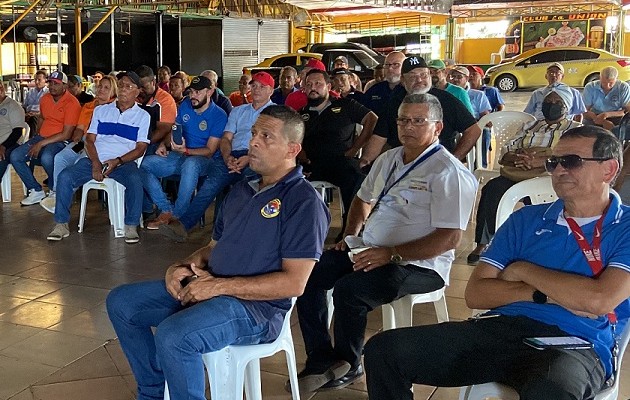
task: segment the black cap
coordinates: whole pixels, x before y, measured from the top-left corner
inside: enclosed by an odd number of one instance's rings
[[[334,77],[334,76],[341,75],[347,75],[352,73],[347,69],[345,68],[334,68],[330,75]]]
[[[411,71],[416,68],[428,68],[426,61],[421,56],[417,55],[410,55],[403,61],[401,69],[401,73],[407,73]]]
[[[127,77],[135,84],[139,87],[141,86],[140,79],[140,77],[133,71],[122,71],[117,74],[116,78],[119,80],[123,78],[123,77]]]
[[[211,82],[207,77],[203,76],[199,76],[195,77],[192,81],[189,87],[195,90],[210,89],[211,87]]]

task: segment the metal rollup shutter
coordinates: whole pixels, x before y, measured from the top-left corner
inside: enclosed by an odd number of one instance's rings
[[[285,20],[263,20],[260,26],[260,38],[259,57],[260,61],[276,55],[289,52],[289,22]]]
[[[259,62],[258,47],[258,20],[254,19],[247,19],[225,18],[223,21],[223,89],[226,94],[238,89],[238,81],[242,73],[242,67],[247,66],[255,65]]]

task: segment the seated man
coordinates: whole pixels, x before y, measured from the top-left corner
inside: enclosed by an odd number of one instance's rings
[[[617,195],[610,191],[621,166],[621,145],[613,135],[599,127],[585,126],[569,130],[562,136],[546,164],[559,200],[553,203],[526,207],[515,212],[499,230],[469,280],[465,295],[468,308],[492,309],[483,316],[465,321],[390,330],[374,336],[365,347],[368,392],[370,400],[412,399],[412,383],[445,387],[469,385],[497,381],[515,388],[522,400],[561,399],[591,399],[609,384],[614,371],[613,350],[617,336],[625,329],[630,313],[630,208],[621,204]],[[578,336],[592,343],[595,348],[586,350],[556,349],[539,351],[523,343],[523,337]]]
[[[251,168],[261,175],[261,179],[238,182],[225,200],[210,243],[180,262],[172,264],[166,272],[165,280],[124,285],[113,290],[107,298],[107,311],[138,384],[138,399],[163,399],[164,381],[168,382],[170,399],[205,399],[205,377],[201,354],[216,351],[233,344],[247,345],[270,342],[276,339],[281,329],[286,312],[291,306],[290,298],[301,294],[312,269],[321,254],[330,219],[326,206],[303,176],[294,159],[300,150],[304,129],[299,115],[285,106],[273,106],[263,109],[253,127],[250,145]],[[151,327],[157,327],[155,337]]]
[[[343,68],[336,68],[330,73],[331,83],[331,89],[339,94],[340,98],[349,98],[354,100],[360,103],[363,103],[363,93],[357,90],[357,88],[353,86],[351,80],[351,76],[352,72],[347,69]]]
[[[256,174],[248,167],[249,161],[248,149],[252,133],[251,128],[263,109],[273,104],[270,100],[274,85],[274,78],[266,72],[259,72],[252,76],[251,90],[253,103],[235,107],[230,114],[221,139],[220,147],[221,157],[217,157],[208,167],[207,178],[180,219],[172,219],[169,224],[159,225],[160,233],[176,241],[181,242],[185,241],[189,231],[195,226],[211,204],[224,188]]]
[[[585,87],[583,92],[584,100],[587,110],[584,114],[584,124],[601,126],[606,129],[610,130],[618,126],[625,113],[630,111],[630,85],[623,81],[618,80],[618,71],[613,67],[605,67],[600,74],[600,80],[588,83]]]
[[[490,180],[483,187],[477,210],[476,220],[475,239],[477,246],[467,257],[467,262],[471,265],[476,265],[482,252],[487,247],[495,232],[495,226],[496,216],[500,200],[507,190],[518,182],[545,174],[544,163],[551,154],[552,149],[557,143],[563,133],[581,124],[566,118],[568,108],[566,104],[571,101],[571,92],[557,88],[558,90],[551,91],[545,98],[542,105],[544,119],[525,124],[504,146],[499,161],[500,167],[500,176]]]
[[[348,257],[346,245],[342,240],[334,249],[325,252],[310,277],[303,295],[299,297],[296,304],[307,355],[306,368],[299,374],[300,390],[310,391],[343,387],[353,382],[362,375],[361,358],[368,311],[411,293],[424,293],[437,290],[449,284],[449,272],[454,256],[454,248],[458,246],[467,224],[474,201],[477,183],[473,175],[439,143],[438,137],[442,126],[442,109],[437,98],[429,94],[407,95],[399,109],[397,121],[399,137],[403,146],[386,152],[377,159],[352,203],[345,235],[358,235],[365,223],[362,240],[367,249],[354,255],[353,262]],[[334,331],[335,337],[333,348],[327,326],[326,291],[333,288],[335,315]]]
[[[243,74],[240,78],[238,84],[238,90],[230,93],[228,97],[233,107],[236,107],[244,104],[248,104],[253,102],[252,94],[250,88],[250,82],[252,77],[247,74]]]
[[[28,196],[20,202],[24,206],[37,204],[46,197],[42,187],[35,178],[29,162],[37,158],[48,175],[48,184],[50,188],[55,188],[54,175],[54,156],[65,147],[64,141],[69,140],[76,125],[81,111],[81,107],[77,99],[67,89],[67,77],[63,72],[55,71],[48,77],[49,91],[42,98],[40,104],[41,117],[38,122],[37,134],[33,135],[31,139],[14,150],[11,154],[10,160],[16,172],[28,190]]]
[[[450,83],[448,77],[449,73],[446,69],[446,64],[441,60],[435,59],[429,61],[428,66],[431,76],[431,81],[434,88],[444,90],[450,93],[463,103],[466,108],[473,114],[473,108],[468,95],[464,89],[455,85]]]
[[[220,158],[219,145],[227,120],[226,112],[213,103],[211,99],[214,89],[209,79],[203,76],[193,78],[190,88],[190,95],[179,107],[176,124],[182,131],[182,143],[178,144],[171,140],[172,151],[168,151],[162,142],[158,148],[156,154],[145,157],[140,168],[144,189],[160,211],[158,218],[147,224],[147,229],[156,230],[162,225],[170,222],[172,218],[178,219],[184,214],[197,187],[199,178],[207,174],[208,167],[212,160]],[[176,174],[180,177],[177,198],[173,206],[162,189],[160,178],[168,177]]]
[[[218,77],[217,73],[213,70],[205,70],[199,74],[200,76],[204,76],[209,79],[214,89],[211,99],[214,104],[215,104],[225,111],[225,113],[229,116],[233,108],[233,107],[230,101],[223,93],[218,86]]]
[[[28,91],[23,100],[22,105],[25,111],[25,120],[31,128],[31,137],[35,135],[37,131],[38,119],[40,115],[40,103],[42,96],[48,93],[47,80],[47,73],[43,70],[39,70],[35,73],[34,80],[34,84],[35,86]]]
[[[54,218],[56,225],[46,239],[53,241],[59,241],[70,235],[68,224],[73,195],[76,190],[92,179],[100,182],[107,176],[125,186],[125,225],[124,234],[126,243],[139,243],[137,228],[141,217],[142,203],[142,181],[136,159],[143,156],[149,143],[148,136],[150,117],[135,101],[140,91],[140,77],[134,72],[128,71],[119,74],[117,101],[96,107],[87,132],[86,145],[87,158],[82,158],[73,165],[66,168],[60,173],[58,182]]]
[[[69,75],[68,78],[68,91],[77,98],[77,99],[82,107],[85,104],[94,100],[95,96],[89,94],[83,90],[83,82],[82,78],[78,75]]]
[[[299,90],[295,85],[297,84],[298,74],[295,68],[291,66],[286,66],[281,69],[279,77],[279,86],[274,91],[271,97],[271,101],[275,104],[282,105],[284,104],[287,97],[292,93]]]
[[[0,180],[2,179],[8,166],[11,152],[18,147],[18,142],[22,136],[25,122],[24,120],[25,114],[24,110],[18,102],[6,95],[4,83],[0,80]]]

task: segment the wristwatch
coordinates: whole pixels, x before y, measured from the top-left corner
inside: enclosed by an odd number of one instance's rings
[[[548,300],[548,296],[542,292],[538,290],[535,290],[532,295],[532,299],[534,303],[539,304],[546,304]]]
[[[399,254],[398,253],[395,247],[392,247],[392,254],[390,258],[390,262],[395,263],[400,263],[402,260],[402,256]]]

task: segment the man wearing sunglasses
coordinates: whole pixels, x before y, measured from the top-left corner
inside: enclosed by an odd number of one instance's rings
[[[390,330],[373,337],[364,348],[369,399],[412,399],[411,383],[446,387],[499,382],[514,387],[522,400],[555,399],[591,399],[602,390],[610,386],[615,369],[615,337],[625,330],[630,314],[630,208],[621,204],[618,195],[611,190],[622,164],[620,143],[610,132],[598,127],[586,126],[569,130],[559,140],[546,164],[559,200],[553,203],[525,207],[513,213],[500,229],[469,279],[465,294],[467,307],[491,311],[466,321]],[[523,338],[576,336],[593,344],[593,348],[579,350],[564,348],[540,350],[527,346]]]

